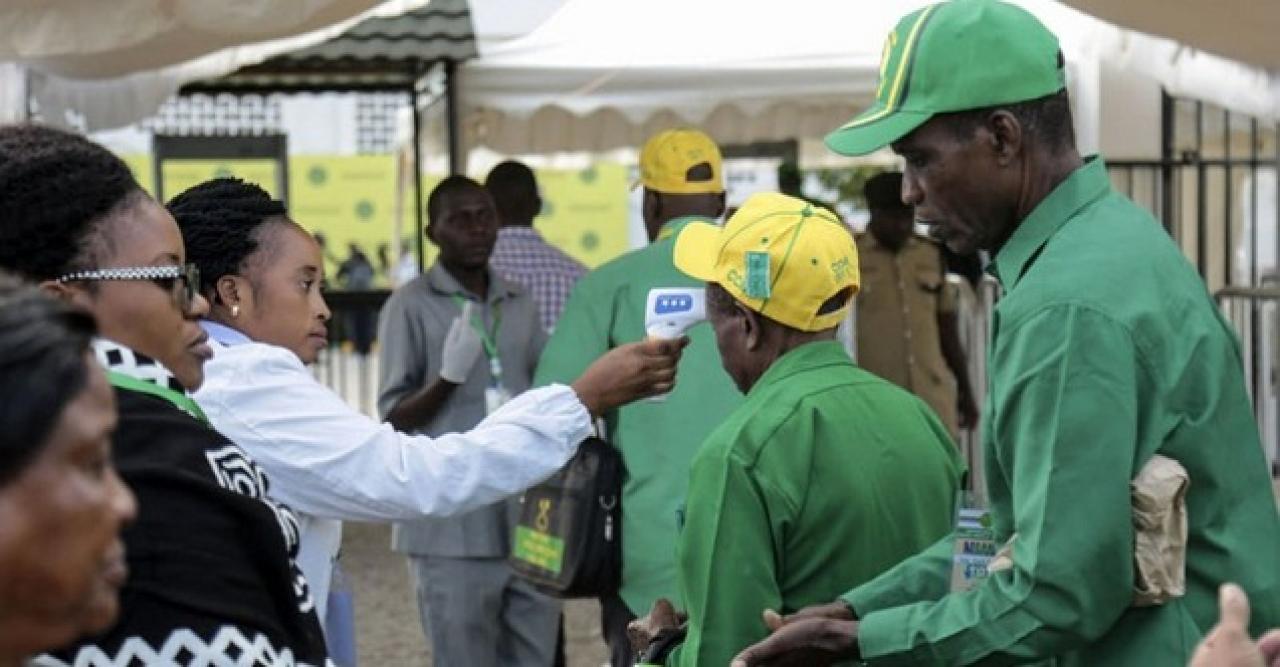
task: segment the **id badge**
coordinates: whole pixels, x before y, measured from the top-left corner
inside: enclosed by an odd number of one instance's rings
[[[990,513],[985,504],[978,502],[971,492],[963,492],[957,505],[955,529],[955,543],[950,591],[954,593],[968,591],[978,586],[989,574],[988,566],[998,550]]]
[[[506,389],[500,386],[489,386],[485,391],[485,395],[486,415],[491,415],[510,399],[510,396]]]

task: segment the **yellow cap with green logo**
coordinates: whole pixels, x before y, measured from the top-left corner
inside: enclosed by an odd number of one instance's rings
[[[721,154],[718,146],[708,135],[694,128],[678,128],[660,132],[649,139],[643,147],[640,156],[640,184],[654,191],[671,194],[711,194],[724,192]]]
[[[751,196],[723,227],[696,221],[683,227],[674,245],[674,263],[679,270],[693,278],[721,285],[742,304],[775,321],[803,331],[820,331],[836,327],[847,312],[860,281],[857,251],[852,234],[832,212],[796,198],[777,193],[762,193]]]
[[[872,106],[826,137],[825,143],[834,152],[851,156],[868,154],[897,141],[930,119],[934,115],[1026,101],[1051,95],[1065,88],[1064,66],[1057,38],[1034,16],[1022,8],[997,0],[951,0],[920,9],[903,18],[889,35],[884,46],[875,101]]]

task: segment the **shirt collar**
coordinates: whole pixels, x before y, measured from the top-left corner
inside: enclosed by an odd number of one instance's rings
[[[662,225],[656,240],[661,241],[679,234],[684,227],[693,222],[713,222],[712,218],[708,218],[701,216],[684,216],[671,219]]]
[[[1036,255],[1064,224],[1086,206],[1100,198],[1110,191],[1111,185],[1104,161],[1099,156],[1089,158],[1035,207],[1031,213],[1020,223],[1004,246],[996,255],[989,269],[1007,290],[1013,288],[1025,272]]]
[[[229,347],[254,342],[248,336],[233,328],[211,320],[201,320],[199,324],[212,339],[221,345]]]
[[[427,272],[428,285],[435,291],[447,295],[457,295],[468,299],[472,298],[472,294],[462,286],[453,275],[448,272],[438,260]],[[501,278],[490,266],[487,270],[489,275],[489,285],[486,303],[490,303],[514,296],[517,292],[514,286]]]
[[[774,361],[748,392],[748,397],[763,391],[768,387],[777,384],[798,373],[815,368],[839,364],[851,364],[851,359],[839,341],[816,341],[801,345],[787,352]]]
[[[99,337],[92,340],[92,349],[95,357],[105,369],[184,394],[186,390],[171,372],[160,362],[109,339]]]

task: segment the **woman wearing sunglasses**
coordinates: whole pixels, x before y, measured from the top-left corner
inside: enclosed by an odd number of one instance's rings
[[[273,478],[272,494],[297,510],[304,519],[299,561],[314,590],[327,590],[341,538],[341,520],[389,521],[458,514],[509,497],[544,479],[564,465],[591,430],[591,417],[638,398],[670,390],[682,343],[656,341],[619,347],[597,360],[572,387],[555,386],[527,392],[510,401],[469,432],[442,436],[408,435],[352,409],[340,397],[319,383],[307,368],[326,345],[325,332],[330,313],[321,294],[322,254],[314,238],[288,217],[285,207],[257,186],[235,179],[214,179],[178,195],[167,204],[179,224],[190,257],[200,267],[202,294],[212,305],[205,323],[215,354],[206,367],[209,379],[195,397],[216,427],[251,453]]]
[[[138,497],[137,521],[123,532],[129,577],[121,593],[121,614],[114,626],[41,658],[37,664],[221,664],[322,665],[328,661],[310,592],[294,563],[299,529],[292,511],[269,500],[267,477],[246,453],[210,427],[201,411],[185,392],[199,387],[211,350],[197,321],[208,312],[208,302],[198,294],[196,270],[187,264],[181,235],[169,212],[142,191],[123,162],[103,148],[79,136],[35,125],[0,126],[0,266],[40,285],[46,291],[95,315],[100,332],[91,346],[114,388],[119,417],[112,443],[114,465]]]

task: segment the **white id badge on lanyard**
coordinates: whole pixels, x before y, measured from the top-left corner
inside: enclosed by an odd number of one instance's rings
[[[955,532],[955,544],[950,592],[963,592],[976,587],[989,575],[988,567],[997,550],[996,540],[989,511],[984,503],[979,502],[974,493],[961,491],[957,505]]]
[[[496,356],[490,358],[490,382],[485,391],[485,397],[486,415],[491,415],[511,398],[509,393],[501,382],[502,374],[501,363]]]
[[[502,386],[489,386],[485,391],[486,415],[491,415],[510,399],[509,393]]]

